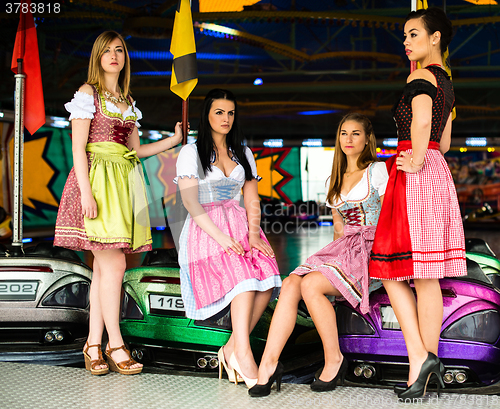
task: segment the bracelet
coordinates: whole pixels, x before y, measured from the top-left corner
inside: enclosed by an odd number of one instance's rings
[[[423,165],[425,164],[425,156],[423,162],[420,164],[415,164],[413,161],[413,157],[411,157],[410,160],[411,164],[416,166],[420,168],[424,166]]]

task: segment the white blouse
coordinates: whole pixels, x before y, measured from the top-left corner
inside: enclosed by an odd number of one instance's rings
[[[345,201],[357,201],[361,200],[367,196],[369,192],[368,179],[368,166],[363,173],[361,180],[344,196],[341,192],[340,199],[333,205],[327,202],[326,201],[326,206],[332,208]],[[372,171],[371,184],[378,191],[379,197],[384,195],[389,177],[385,162],[377,162],[372,165]],[[328,194],[329,186],[329,179],[327,179],[325,193]]]
[[[177,184],[179,178],[186,177],[200,179],[199,171],[203,172],[199,158],[196,144],[188,144],[183,147],[179,153],[176,164],[176,176],[173,181]],[[218,181],[222,179],[232,179],[237,182],[242,186],[245,182],[245,172],[243,166],[238,163],[236,167],[231,172],[229,176],[226,176],[222,170],[216,166],[212,164],[211,168],[204,177],[202,176],[207,182]],[[251,169],[252,176],[258,180],[261,180],[257,173],[257,169],[254,157],[250,148],[246,147],[245,154]],[[240,195],[234,198],[236,200],[240,200]]]
[[[76,119],[93,119],[96,109],[94,103],[94,97],[84,92],[76,91],[72,100],[64,105],[66,110],[70,113],[69,120]],[[105,102],[107,111],[120,114],[124,119],[128,116],[133,116],[135,112],[137,119],[135,125],[140,129],[140,125],[138,121],[142,119],[142,113],[136,106],[136,101],[133,101],[132,104],[127,107],[126,111],[122,114],[121,110],[114,104],[107,100]]]

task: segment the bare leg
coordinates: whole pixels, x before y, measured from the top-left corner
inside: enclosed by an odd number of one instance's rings
[[[272,289],[262,292],[255,292],[255,296],[254,301],[252,318],[250,324],[250,328],[249,333],[251,333],[253,329],[261,317],[263,313],[268,305],[272,294]],[[224,356],[227,364],[229,359],[229,358],[234,350],[234,331],[230,337],[223,349]],[[231,367],[227,368],[231,370]]]
[[[417,303],[419,326],[420,335],[426,351],[434,353],[437,357],[438,353],[439,338],[441,330],[443,317],[443,300],[440,285],[438,279],[415,279],[414,283],[417,294]]]
[[[292,274],[284,280],[278,302],[273,315],[269,331],[265,348],[259,368],[258,375],[258,384],[266,384],[276,368],[279,357],[284,347],[294,328],[297,318],[298,304],[301,299],[300,284],[303,278],[295,274]]]
[[[427,359],[428,352],[422,340],[420,332],[419,318],[417,312],[415,297],[408,282],[404,281],[383,280],[383,284],[389,296],[391,304],[402,330],[407,348],[410,367],[408,385],[413,384],[417,378],[421,368],[422,363]],[[439,294],[440,299],[442,294]]]
[[[89,326],[89,334],[87,340],[88,345],[101,344],[104,327],[104,320],[103,320],[100,302],[99,291],[101,276],[99,266],[96,260],[94,258],[92,279],[90,289],[90,303]],[[96,347],[88,349],[91,360],[95,360],[99,357],[97,349]],[[107,365],[99,365],[94,368],[97,369],[103,369],[107,367]]]
[[[119,327],[120,301],[123,278],[126,266],[125,255],[121,249],[106,250],[93,252],[95,259],[99,266],[101,276],[99,294],[102,316],[107,330],[110,348],[118,347],[124,344]],[[129,359],[128,355],[123,350],[119,350],[112,353],[113,359],[118,363]],[[137,368],[143,365],[138,363],[130,367]]]
[[[231,302],[231,318],[233,331],[232,335],[233,339],[233,350],[243,375],[249,378],[253,379],[257,378],[257,366],[254,360],[250,345],[249,334],[250,336],[250,326],[253,315],[253,308],[256,292],[248,291],[237,295]]]
[[[335,310],[333,306],[326,296],[329,295],[339,296],[342,294],[319,272],[315,271],[310,273],[305,276],[301,284],[301,293],[320,336],[323,344],[325,359],[325,366],[319,378],[321,381],[328,382],[332,381],[337,374],[342,363],[343,357],[339,347],[338,334]]]

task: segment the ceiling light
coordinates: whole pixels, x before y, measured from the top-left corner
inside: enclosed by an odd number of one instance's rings
[[[199,6],[200,12],[226,12],[243,11],[244,6],[252,5],[259,2],[261,0],[199,0]]]
[[[312,147],[321,147],[322,145],[323,140],[321,139],[305,139],[307,140],[303,140],[302,144],[303,146]]]
[[[338,110],[311,110],[309,111],[302,111],[297,113],[300,115],[321,115],[335,113],[341,112]]]
[[[268,139],[263,142],[263,144],[264,146],[272,148],[279,148],[283,147],[283,139]]]
[[[398,143],[398,139],[396,138],[388,138],[383,140],[383,145],[389,147],[397,147]]]
[[[487,145],[487,138],[485,137],[469,137],[471,138],[466,138],[466,146],[477,147],[483,147]]]
[[[493,0],[464,0],[467,2],[471,3],[475,5],[497,5],[498,3],[497,1]]]

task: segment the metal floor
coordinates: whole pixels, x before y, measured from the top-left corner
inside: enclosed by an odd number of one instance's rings
[[[261,408],[318,408],[322,407],[343,409],[348,408],[394,408],[423,406],[433,408],[500,408],[500,395],[474,395],[442,393],[439,398],[434,392],[427,394],[423,399],[407,405],[398,401],[392,390],[354,387],[338,387],[334,392],[318,393],[312,392],[308,385],[290,384],[283,384],[280,394],[273,389],[270,396],[262,398],[253,398],[248,395],[245,385],[234,386],[225,379],[221,380],[206,377],[148,373],[132,376],[125,376],[115,373],[97,377],[82,369],[14,363],[0,363],[0,408],[11,409],[51,408],[64,409],[86,409],[90,408],[117,409],[131,408],[136,409],[179,408],[199,409],[222,408],[226,409]]]

